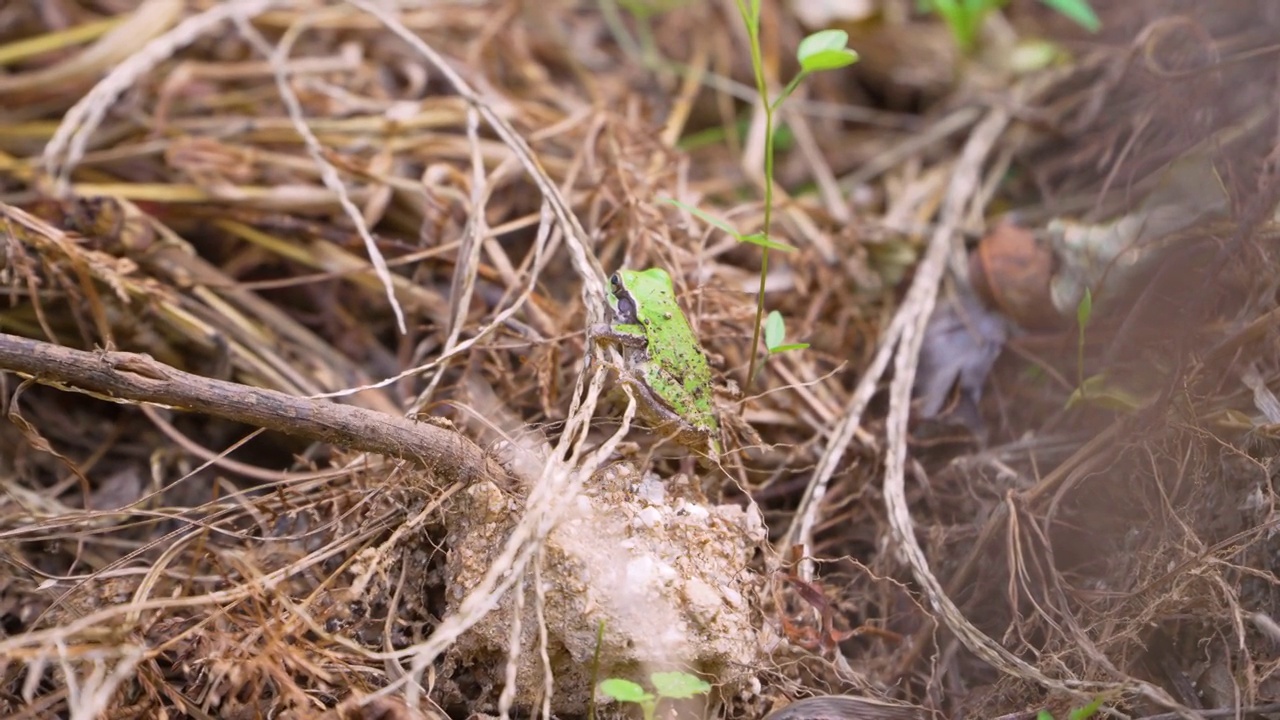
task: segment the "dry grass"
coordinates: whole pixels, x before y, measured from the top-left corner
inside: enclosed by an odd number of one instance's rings
[[[875,716],[1024,717],[1105,695],[1117,713],[1139,717],[1261,707],[1277,699],[1276,397],[1275,168],[1275,9],[1262,2],[1128,4],[1108,11],[1103,35],[1086,39],[1034,3],[1013,4],[1015,26],[1065,39],[1075,62],[1022,77],[997,67],[1012,27],[992,25],[988,58],[962,63],[936,24],[888,1],[882,19],[850,27],[864,66],[813,79],[790,106],[778,173],[778,234],[799,250],[771,256],[768,302],[811,349],[771,358],[754,384],[745,380],[760,256],[660,200],[670,196],[758,230],[762,127],[752,119],[746,45],[731,2],[691,3],[652,17],[652,58],[635,21],[612,3],[422,3],[398,10],[371,0],[59,2],[0,7],[0,272],[9,300],[0,312],[4,421],[0,433],[0,708],[6,717],[413,717],[484,714],[585,716],[592,677],[684,666],[717,684],[706,714],[751,718],[808,693],[861,694]],[[1125,412],[1092,404],[1064,409],[1077,377],[1074,328],[1014,335],[980,402],[986,441],[913,411],[911,392],[933,309],[950,306],[969,271],[966,249],[1008,208],[1032,229],[1069,216],[1084,233],[1156,196],[1209,211],[1135,252],[1154,259],[1134,281],[1107,267],[1084,362],[1137,400]],[[584,327],[603,320],[606,271],[619,266],[668,268],[717,372],[728,448],[718,467],[694,467],[675,446],[632,426],[634,408],[607,398],[607,367],[585,346]],[[769,72],[785,79],[803,25],[783,6],[765,2]],[[653,594],[628,552],[644,547],[674,572]],[[597,621],[608,619],[603,647],[592,665]],[[669,647],[635,649],[671,629]]]

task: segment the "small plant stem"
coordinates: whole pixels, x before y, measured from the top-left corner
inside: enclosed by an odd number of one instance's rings
[[[773,137],[774,105],[770,102],[759,38],[759,0],[737,0],[739,10],[747,24],[753,68],[758,92],[765,115],[765,150],[763,226],[762,231],[765,241],[769,239],[771,230],[773,195],[774,146]],[[745,388],[749,389],[755,378],[755,372],[758,359],[758,350],[764,314],[766,285],[769,254],[769,247],[762,247],[760,282],[757,300],[757,309],[750,349],[750,359]]]
[[[595,689],[600,681],[598,677],[600,662],[600,657],[605,627],[605,623],[602,619],[598,625],[596,637],[596,644],[593,656],[591,671],[591,682],[592,691],[589,698],[588,707],[588,720],[595,720],[596,700],[596,694]]]
[[[1077,320],[1079,331],[1078,339],[1077,360],[1079,391],[1081,399],[1085,398],[1084,369],[1085,334],[1091,318],[1093,301],[1091,292],[1087,287],[1084,294],[1077,306]]]
[[[1085,346],[1084,327],[1079,328],[1077,355],[1077,363],[1078,389],[1082,400],[1085,395],[1084,374],[1084,350]]]

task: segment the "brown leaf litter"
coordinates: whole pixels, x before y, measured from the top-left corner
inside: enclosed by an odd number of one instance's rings
[[[1103,32],[1088,36],[1039,3],[1017,2],[986,25],[980,56],[960,56],[939,21],[904,2],[875,3],[872,16],[824,19],[848,29],[864,64],[811,78],[788,104],[778,158],[776,234],[798,250],[770,255],[767,304],[810,349],[769,358],[758,378],[745,378],[761,255],[661,200],[672,197],[758,231],[763,129],[753,116],[749,60],[733,3],[679,3],[640,22],[616,2],[375,3],[370,0],[147,0],[141,3],[59,0],[0,6],[0,275],[9,298],[0,314],[0,557],[0,711],[5,717],[382,718],[624,714],[590,692],[596,680],[684,668],[716,686],[710,697],[669,707],[680,717],[1032,717],[1043,707],[1059,716],[1097,696],[1126,717],[1267,716],[1277,699],[1276,394],[1276,62],[1280,10],[1262,1],[1101,3]],[[641,428],[586,348],[583,329],[602,314],[606,273],[621,266],[667,268],[717,374],[728,453],[711,469]],[[789,78],[804,26],[797,4],[765,2],[764,60],[773,81]],[[1025,75],[1006,66],[1016,36],[1056,38],[1071,59]],[[961,336],[977,315],[1000,328],[967,345]],[[1074,323],[1085,286],[1097,302],[1084,333]]]

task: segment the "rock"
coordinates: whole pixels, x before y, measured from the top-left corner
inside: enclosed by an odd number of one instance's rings
[[[604,624],[598,681],[615,676],[646,684],[649,672],[667,670],[694,672],[729,694],[747,685],[761,657],[760,616],[750,599],[758,595],[763,582],[749,564],[767,535],[756,507],[706,506],[689,480],[679,476],[666,485],[655,477],[638,477],[633,469],[619,464],[597,474],[581,496],[572,499],[564,517],[547,540],[541,570],[547,650],[555,680],[551,711],[557,714],[579,714],[585,711],[592,687],[592,671],[600,623]],[[452,613],[494,562],[524,508],[496,486],[485,482],[468,488],[449,514],[448,609]],[[446,656],[451,666],[468,668],[478,687],[502,687],[515,604],[510,592],[493,612],[461,637]],[[517,670],[516,706],[528,710],[541,702],[544,682],[532,571],[521,584],[525,593]]]

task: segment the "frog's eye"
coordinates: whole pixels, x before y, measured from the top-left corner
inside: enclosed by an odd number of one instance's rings
[[[620,274],[614,273],[610,278],[610,282],[615,288],[622,285]]]

